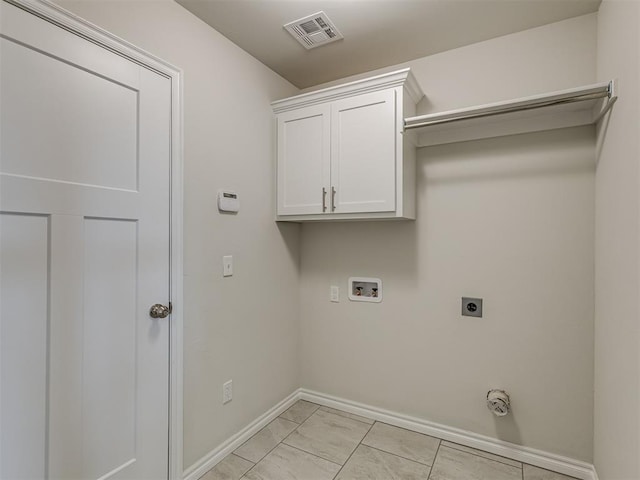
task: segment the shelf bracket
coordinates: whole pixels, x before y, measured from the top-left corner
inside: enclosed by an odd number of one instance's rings
[[[608,91],[608,100],[606,104],[600,112],[596,116],[594,119],[594,123],[598,123],[611,109],[616,102],[618,98],[617,93],[617,86],[615,80],[613,80],[609,82]]]

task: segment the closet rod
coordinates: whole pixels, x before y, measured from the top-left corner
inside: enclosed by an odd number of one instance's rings
[[[563,93],[512,102],[502,102],[491,106],[470,108],[442,114],[433,114],[405,119],[405,131],[429,126],[438,125],[464,120],[488,117],[522,111],[592,100],[608,97],[607,105],[602,109],[594,120],[594,124],[609,110],[618,97],[614,93],[613,81],[609,83]]]

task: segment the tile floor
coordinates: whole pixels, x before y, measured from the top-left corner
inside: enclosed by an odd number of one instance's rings
[[[300,400],[257,433],[203,476],[200,480],[436,480],[572,480],[566,476],[521,463],[516,461],[354,415]]]

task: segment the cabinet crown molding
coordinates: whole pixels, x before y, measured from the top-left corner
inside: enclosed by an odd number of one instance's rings
[[[410,68],[403,69],[363,79],[306,93],[280,100],[275,101],[271,103],[274,113],[276,114],[295,109],[313,105],[356,95],[395,87],[402,86],[415,103],[418,103],[424,95]]]

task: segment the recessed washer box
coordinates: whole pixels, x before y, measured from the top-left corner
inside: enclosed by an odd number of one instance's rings
[[[382,284],[381,279],[377,278],[363,277],[350,277],[348,280],[349,299],[352,301],[369,302],[373,302],[378,303],[382,301]]]

